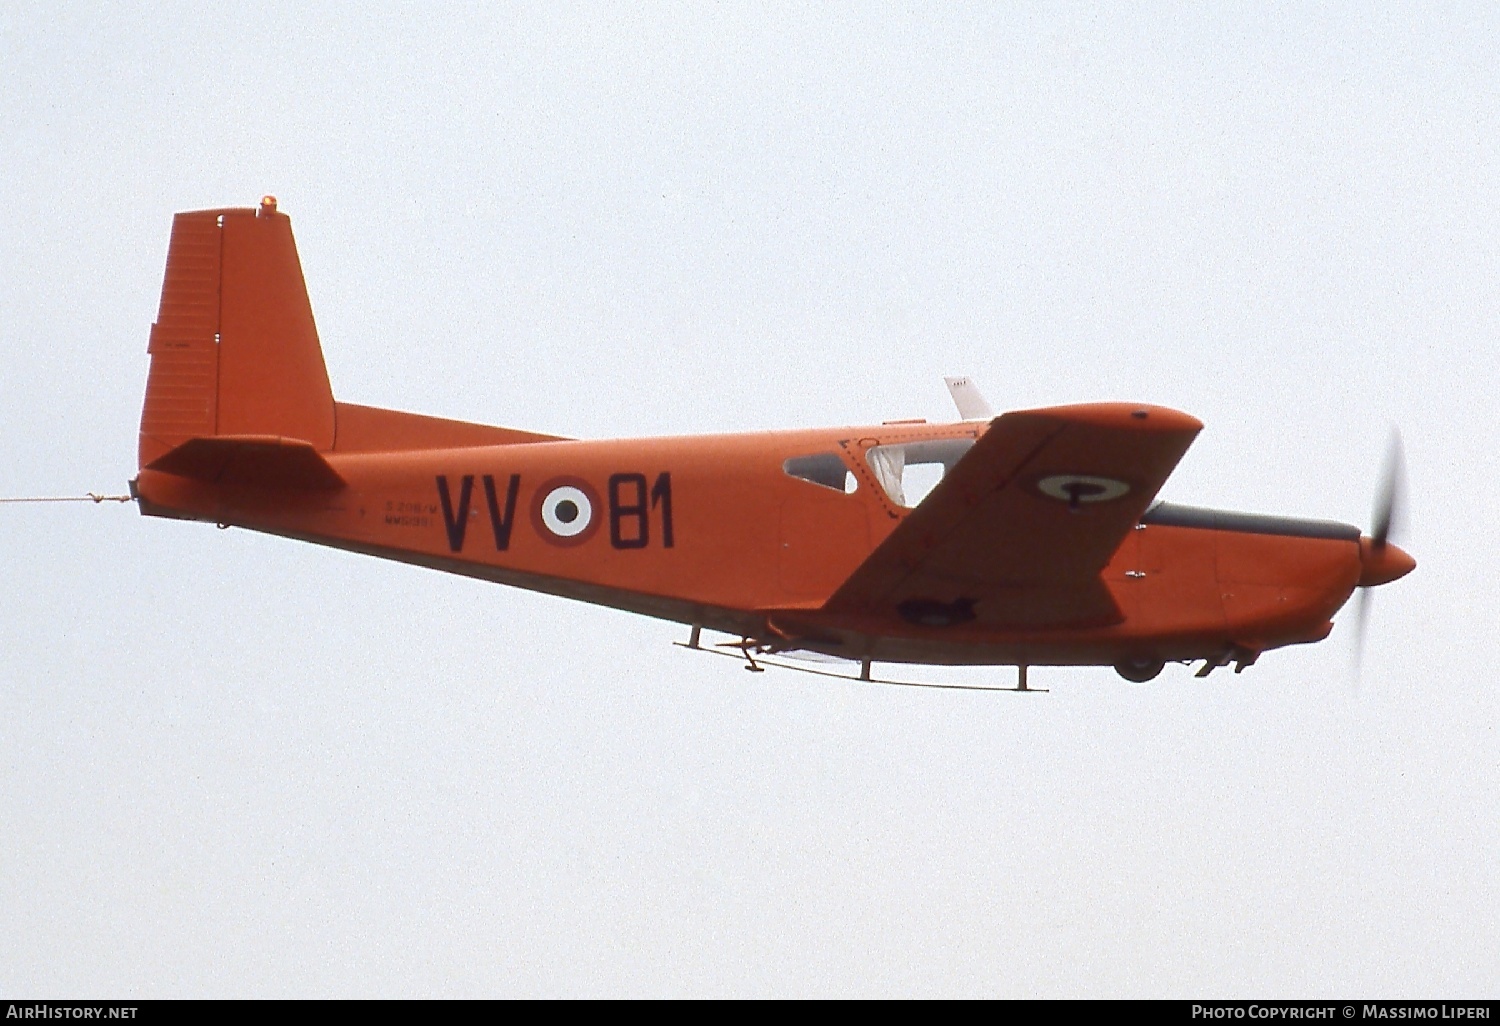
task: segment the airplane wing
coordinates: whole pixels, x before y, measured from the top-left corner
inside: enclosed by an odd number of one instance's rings
[[[1100,574],[1203,426],[1197,419],[1167,408],[1118,404],[1093,404],[1008,413],[995,419],[973,447],[836,592],[824,608],[832,612],[866,613],[895,612],[912,622],[940,626],[974,619],[992,625],[1027,627],[1105,625],[1123,618]]]

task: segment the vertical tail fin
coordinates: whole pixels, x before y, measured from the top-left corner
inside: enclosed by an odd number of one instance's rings
[[[223,209],[175,215],[159,312],[150,336],[151,363],[140,430],[139,460],[142,467],[189,439],[219,435],[272,435],[301,440],[326,453],[334,447],[335,406],[288,216],[277,212],[274,197],[265,197],[259,209]]]

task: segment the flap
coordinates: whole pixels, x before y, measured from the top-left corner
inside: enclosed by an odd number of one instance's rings
[[[1009,413],[995,419],[975,445],[836,592],[825,608],[840,612],[896,612],[912,622],[940,625],[974,619],[1002,626],[1071,626],[1119,622],[1121,615],[1099,574],[1139,520],[1202,426],[1195,418],[1166,408],[1124,404],[1094,404]]]
[[[332,490],[344,487],[345,482],[317,449],[308,441],[272,436],[218,436],[190,439],[152,462],[145,468],[214,484],[306,490]]]

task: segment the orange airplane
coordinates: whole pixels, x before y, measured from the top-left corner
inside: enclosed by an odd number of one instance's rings
[[[874,426],[727,435],[587,441],[350,404],[333,397],[288,217],[266,196],[258,208],[187,212],[175,216],[158,318],[150,333],[150,366],[139,438],[139,472],[130,489],[143,514],[241,527],[618,608],[688,625],[696,649],[704,627],[738,639],[721,647],[758,670],[757,656],[802,652],[852,659],[868,681],[873,663],[1017,666],[1022,691],[1028,666],[1103,665],[1138,683],[1154,678],[1167,662],[1203,661],[1199,676],[1232,662],[1238,673],[1269,649],[1324,639],[1351,593],[1401,578],[1416,563],[1388,539],[1395,499],[1393,474],[1371,537],[1348,525],[1152,503],[1157,493],[1203,425],[1186,413],[1144,404],[1102,402],[993,415],[966,379],[948,380],[963,419],[951,425],[899,420]]]

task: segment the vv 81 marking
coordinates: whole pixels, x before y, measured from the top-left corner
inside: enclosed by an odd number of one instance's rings
[[[607,504],[589,482],[580,477],[560,476],[547,480],[536,489],[529,507],[531,525],[540,539],[557,547],[575,547],[586,543],[598,533],[607,518],[610,545],[617,550],[648,549],[654,542],[662,548],[675,547],[671,474],[661,471],[649,485],[647,475],[635,471],[611,474],[605,490]],[[436,476],[436,487],[450,550],[455,553],[463,551],[473,510],[476,475],[460,476],[455,490],[446,475]],[[486,474],[476,478],[482,489],[496,551],[505,552],[509,548],[522,481],[517,473],[500,483],[494,475]]]

